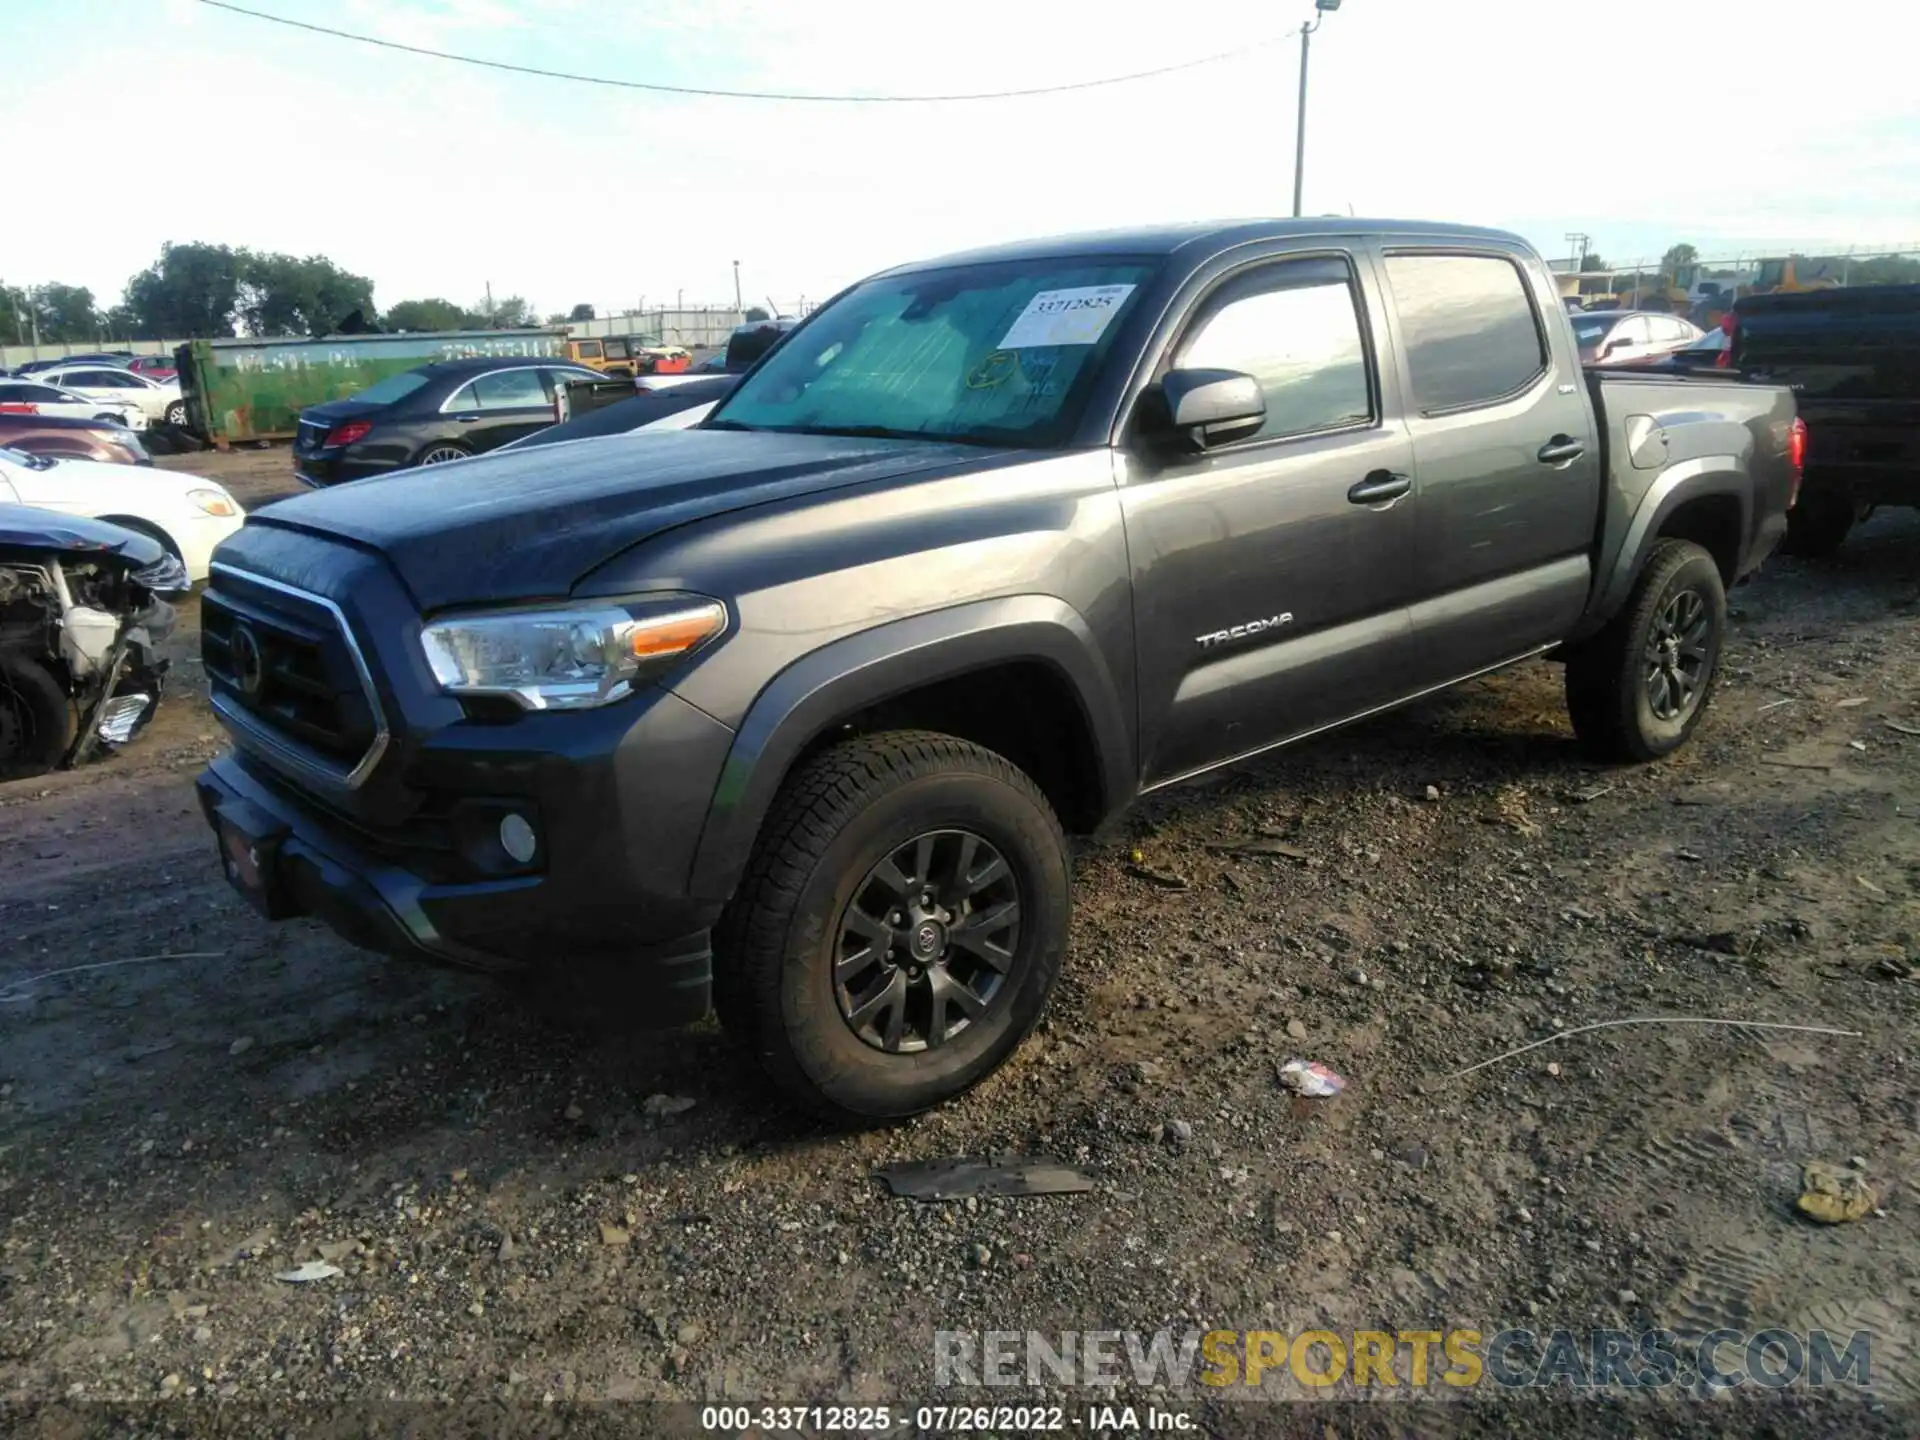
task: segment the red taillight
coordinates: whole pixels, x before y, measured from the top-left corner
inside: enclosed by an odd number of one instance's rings
[[[0,414],[38,414],[37,404],[26,402],[0,402]]]
[[[363,420],[355,420],[346,422],[332,429],[328,434],[324,442],[325,447],[331,448],[349,445],[365,437],[373,428],[371,422]]]
[[[1808,431],[1803,419],[1796,416],[1789,429],[1787,452],[1790,474],[1787,508],[1791,510],[1795,507],[1801,487],[1808,442]]]

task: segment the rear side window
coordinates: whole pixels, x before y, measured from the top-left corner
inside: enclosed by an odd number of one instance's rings
[[[602,344],[597,339],[577,342],[577,350],[578,358],[585,360],[602,358]]]
[[[488,373],[477,377],[471,384],[477,407],[483,410],[491,410],[541,407],[549,404],[549,397],[537,371],[532,369],[515,369]]]
[[[1521,270],[1509,259],[1487,256],[1392,254],[1385,261],[1407,353],[1415,405],[1428,414],[1489,403],[1520,390],[1545,370],[1546,357],[1540,326]]]
[[[1372,418],[1372,390],[1352,273],[1345,260],[1310,259],[1267,266],[1228,282],[1207,304],[1194,330],[1181,345],[1176,363],[1183,368],[1222,368],[1250,374],[1260,382],[1267,407],[1266,421],[1255,439],[1269,439],[1364,423]]]

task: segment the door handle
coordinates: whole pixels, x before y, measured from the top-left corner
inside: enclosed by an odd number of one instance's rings
[[[1540,462],[1552,465],[1559,465],[1568,463],[1578,459],[1584,454],[1584,446],[1579,442],[1565,435],[1556,435],[1537,452],[1537,457]]]
[[[476,423],[481,417],[477,414],[460,414],[453,417],[458,423],[467,424]]]
[[[1376,470],[1351,487],[1347,493],[1348,501],[1358,505],[1373,505],[1396,500],[1410,492],[1412,485],[1411,477],[1386,470]]]

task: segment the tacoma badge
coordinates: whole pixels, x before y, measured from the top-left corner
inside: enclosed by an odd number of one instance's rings
[[[1248,637],[1290,623],[1294,618],[1290,611],[1272,617],[1251,621],[1219,631],[1194,637],[1201,648],[1210,648],[1219,644]]]

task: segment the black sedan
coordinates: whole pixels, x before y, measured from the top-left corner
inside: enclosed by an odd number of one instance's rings
[[[307,484],[322,487],[412,467],[462,459],[491,450],[554,423],[556,382],[603,379],[594,371],[556,359],[500,357],[437,362],[386,377],[351,398],[309,407],[301,412],[294,447],[295,473]]]

